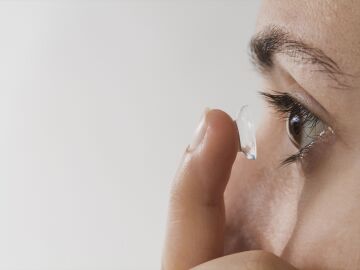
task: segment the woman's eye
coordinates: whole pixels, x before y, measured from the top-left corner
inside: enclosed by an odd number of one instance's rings
[[[298,148],[302,148],[312,143],[327,129],[327,125],[324,124],[321,120],[306,109],[302,107],[295,107],[289,114],[286,122],[288,135],[293,144]]]
[[[291,142],[300,150],[295,154],[291,155],[282,161],[282,165],[286,165],[304,158],[319,140],[320,138],[324,138],[328,134],[333,134],[333,129],[325,123],[288,93],[276,92],[276,94],[272,94],[264,92],[260,92],[260,93],[270,105],[274,107],[286,121],[286,129]]]

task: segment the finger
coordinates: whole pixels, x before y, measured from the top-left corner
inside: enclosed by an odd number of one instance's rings
[[[202,264],[190,270],[224,270],[222,269],[231,270],[280,270],[296,270],[293,266],[274,255],[270,253],[262,251],[257,250],[253,251],[248,251],[222,257]]]
[[[230,175],[232,166],[236,157],[238,146],[238,137],[236,127],[230,116],[219,110],[212,110],[206,112],[196,133],[194,140],[187,149],[174,181],[171,194],[167,233],[163,258],[163,269],[168,270],[188,269],[196,265],[223,255],[223,251],[225,216],[223,194]]]

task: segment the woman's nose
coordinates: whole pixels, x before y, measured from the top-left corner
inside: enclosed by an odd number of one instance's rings
[[[257,133],[258,154],[256,161],[248,160],[239,152],[234,164],[230,180],[225,192],[225,200],[227,220],[227,225],[225,245],[225,252],[229,253],[255,249],[263,249],[274,253],[280,255],[290,237],[296,222],[297,214],[297,206],[302,187],[297,181],[292,181],[297,178],[297,169],[293,166],[281,167],[281,159],[288,147],[286,134],[281,127],[277,127],[275,121],[271,121],[270,117],[264,120]]]

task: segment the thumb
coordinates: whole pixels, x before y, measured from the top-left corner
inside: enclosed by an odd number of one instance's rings
[[[229,178],[239,145],[236,126],[230,116],[218,109],[205,112],[202,120],[196,132],[194,140],[186,150],[172,186],[167,232],[163,257],[163,270],[188,269],[206,261],[222,256],[223,252],[225,217],[223,194]]]

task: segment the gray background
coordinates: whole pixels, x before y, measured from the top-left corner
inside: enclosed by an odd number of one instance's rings
[[[194,1],[175,0],[153,1],[32,1],[0,2],[0,219],[0,269],[159,269],[166,217],[169,185],[181,156],[188,143],[204,108],[220,108],[233,115],[243,103],[249,103],[258,106],[255,91],[259,90],[258,78],[248,60],[247,45],[254,28],[259,1],[248,0]]]

